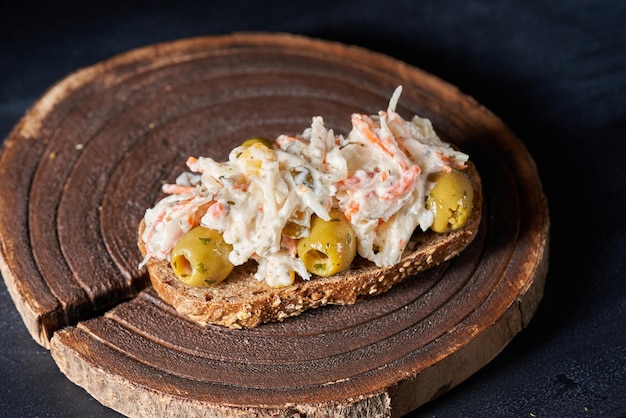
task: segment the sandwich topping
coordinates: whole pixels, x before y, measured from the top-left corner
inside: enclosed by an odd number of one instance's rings
[[[313,275],[332,275],[348,268],[356,254],[382,267],[398,263],[416,227],[443,232],[462,227],[471,214],[473,197],[471,185],[464,173],[469,157],[438,138],[429,120],[416,116],[406,121],[395,111],[401,92],[399,86],[392,95],[387,110],[374,115],[352,114],[352,131],[344,137],[325,127],[322,117],[313,117],[311,126],[298,136],[282,135],[272,141],[257,139],[247,141],[232,150],[227,161],[219,162],[207,157],[191,157],[186,161],[190,171],[182,173],[173,184],[165,184],[162,191],[168,195],[144,213],[145,229],[141,238],[145,244],[146,256],[140,268],[152,257],[170,262],[177,277],[187,284],[204,286],[214,284],[226,279],[232,268],[253,260],[258,264],[254,279],[265,281],[271,288],[292,285],[296,275],[307,281]]]

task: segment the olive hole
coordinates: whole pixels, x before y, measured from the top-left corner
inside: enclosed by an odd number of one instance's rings
[[[320,251],[313,249],[305,253],[303,262],[307,265],[313,267],[313,270],[322,271],[326,269],[326,266],[330,258],[324,253]]]
[[[174,258],[172,263],[177,272],[179,276],[183,277],[187,277],[193,273],[193,269],[188,259],[183,255],[179,255]]]

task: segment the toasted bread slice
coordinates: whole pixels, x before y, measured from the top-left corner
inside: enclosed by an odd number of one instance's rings
[[[212,287],[194,287],[184,284],[177,279],[168,262],[152,258],[146,263],[152,285],[163,300],[172,306],[180,313],[199,323],[217,324],[232,328],[253,327],[265,322],[278,321],[327,304],[353,304],[363,299],[386,291],[394,285],[415,274],[456,256],[475,238],[481,218],[482,200],[482,188],[479,174],[471,162],[466,170],[474,190],[474,202],[471,216],[463,228],[445,234],[416,231],[408,245],[400,262],[391,266],[380,268],[373,263],[357,257],[350,269],[331,277],[314,276],[307,281],[296,278],[295,284],[281,288],[272,288],[252,277],[256,268],[256,263],[252,261],[235,268],[226,280]],[[145,248],[141,236],[145,226],[142,220],[139,229],[139,250],[145,256]]]

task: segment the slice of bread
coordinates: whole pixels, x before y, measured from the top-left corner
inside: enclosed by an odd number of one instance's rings
[[[265,322],[278,321],[327,304],[353,304],[363,299],[386,291],[394,285],[415,274],[450,259],[460,253],[473,239],[477,233],[482,211],[482,187],[479,175],[474,165],[470,163],[466,171],[474,189],[474,203],[471,217],[461,229],[443,234],[419,230],[415,232],[400,262],[392,266],[380,268],[368,261],[357,257],[350,269],[331,277],[312,276],[308,281],[297,278],[293,285],[281,288],[272,288],[252,277],[256,268],[256,263],[252,261],[235,268],[226,280],[212,287],[192,287],[184,284],[177,279],[168,262],[152,258],[146,263],[152,285],[163,300],[172,306],[180,313],[199,323],[217,324],[232,328],[253,327]],[[139,229],[138,247],[145,257],[145,248],[141,236],[145,226],[142,220]]]

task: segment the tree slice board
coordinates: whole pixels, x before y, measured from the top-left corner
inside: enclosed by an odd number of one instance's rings
[[[182,40],[137,49],[73,73],[49,89],[8,135],[0,157],[0,204],[1,271],[12,298],[34,340],[50,350],[61,371],[105,405],[129,416],[401,416],[449,390],[490,361],[527,325],[541,300],[547,268],[549,231],[548,206],[534,162],[524,146],[495,115],[448,83],[393,58],[357,47],[285,34],[244,33]],[[406,118],[416,114],[429,118],[440,136],[469,153],[483,179],[484,205],[479,235],[461,255],[397,285],[388,292],[350,306],[326,306],[280,322],[242,330],[197,325],[178,315],[149,288],[145,271],[136,269],[141,257],[135,243],[137,227],[146,208],[155,204],[162,182],[171,181],[183,170],[188,155],[225,159],[230,149],[248,137],[299,133],[319,114],[336,132],[347,133],[352,112],[371,114],[385,108],[397,85],[404,86],[397,111]]]

